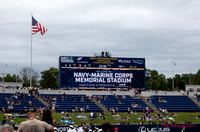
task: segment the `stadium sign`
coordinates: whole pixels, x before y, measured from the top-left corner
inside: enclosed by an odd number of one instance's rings
[[[59,80],[60,88],[79,87],[95,87],[116,88],[126,88],[130,87],[137,88],[144,88],[145,86],[145,59],[143,58],[122,58],[114,57],[116,58],[106,57],[93,57],[71,56],[60,56],[59,59]]]

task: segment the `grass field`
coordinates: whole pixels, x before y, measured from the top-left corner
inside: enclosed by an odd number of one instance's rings
[[[103,120],[103,118],[90,119],[89,117],[90,113],[85,113],[86,117],[87,115],[87,120],[84,120],[80,118],[77,118],[76,115],[81,115],[81,113],[69,113],[72,117],[72,121],[75,121],[75,125],[79,125],[83,122],[84,123],[92,124],[90,123],[97,124],[101,124],[106,121],[111,122],[113,124],[118,124],[123,121],[119,120],[115,120],[116,118],[117,117],[113,117],[110,113],[105,115],[105,120]],[[188,121],[192,122],[194,124],[200,124],[200,119],[196,119],[197,116],[200,115],[200,112],[179,112],[177,113],[178,117],[174,117],[175,123],[178,124],[182,124],[185,120]],[[137,113],[137,115],[133,114],[121,113],[116,113],[122,118],[127,117],[131,118],[128,121],[131,124],[133,124],[133,121],[138,122],[138,118],[141,116],[143,116],[143,113],[139,112],[141,113]],[[62,123],[60,122],[61,120],[63,115],[60,113],[54,113],[53,116],[57,123]],[[27,120],[26,118],[22,118],[16,117],[14,120],[15,123],[19,124],[23,121]],[[4,118],[4,114],[0,114],[0,123]],[[155,120],[154,120],[157,124],[161,121],[157,119]],[[152,117],[153,116],[157,113],[151,113]],[[169,113],[169,117],[171,117],[171,113]],[[146,122],[148,121],[144,121],[144,124],[148,123]],[[168,121],[171,123],[172,123],[172,120]],[[163,121],[166,122],[166,120]],[[127,121],[125,122],[127,123]]]

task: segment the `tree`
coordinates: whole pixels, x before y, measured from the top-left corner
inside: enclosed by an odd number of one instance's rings
[[[174,80],[174,88],[178,90],[181,90],[179,89],[184,90],[185,86],[185,85],[182,79],[181,75],[177,74],[176,73]]]
[[[167,78],[167,86],[168,90],[173,90],[172,83],[172,78]]]
[[[167,83],[166,79],[164,74],[159,74],[157,81],[158,84],[157,85],[158,89],[161,90],[168,90]]]
[[[43,88],[58,88],[59,86],[58,80],[59,76],[59,73],[57,68],[52,67],[48,70],[42,71],[41,74],[40,86]]]
[[[22,75],[23,82],[23,86],[30,86],[30,68],[26,67],[22,68],[22,70],[20,72],[21,77]],[[33,69],[32,70],[32,82],[33,86],[37,86],[37,83],[39,75],[38,72]]]
[[[166,79],[164,74],[159,74],[158,71],[154,70],[152,70],[146,69],[151,72],[151,76],[146,77],[146,89],[159,90],[168,90]]]
[[[7,74],[4,78],[4,82],[16,82],[16,75],[14,73],[13,75]],[[17,82],[21,82],[21,79],[20,81],[19,76],[17,76]]]
[[[200,68],[197,73],[194,75],[193,80],[193,85],[200,85]]]

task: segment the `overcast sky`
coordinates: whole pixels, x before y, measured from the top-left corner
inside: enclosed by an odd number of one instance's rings
[[[0,71],[3,72],[3,63],[9,63],[4,72],[12,74],[16,72],[16,64],[19,64],[19,69],[30,65],[31,25],[31,12],[36,20],[49,30],[43,35],[37,34],[33,35],[33,68],[39,72],[49,69],[49,67],[58,67],[58,57],[62,55],[71,56],[93,56],[92,52],[96,53],[106,49],[111,52],[113,57],[129,57],[146,58],[146,68],[151,69],[155,69],[171,78],[172,70],[172,61],[177,62],[174,70],[175,74],[190,73],[188,72],[196,73],[200,67],[200,0],[56,0],[0,0],[0,61]]]

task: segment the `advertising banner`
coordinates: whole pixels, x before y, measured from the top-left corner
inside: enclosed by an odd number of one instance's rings
[[[199,132],[200,128],[200,124],[166,124],[160,125],[161,124],[157,125],[113,125],[111,130],[109,131],[111,132]],[[69,126],[55,126],[54,128],[55,132],[68,132],[73,130],[70,130]],[[99,131],[99,132],[102,131],[100,124],[95,126],[90,126],[90,130],[88,131],[94,131],[95,129]],[[18,128],[16,127],[13,129],[17,130]],[[77,128],[80,127],[79,125]],[[117,131],[116,130],[117,127]]]

